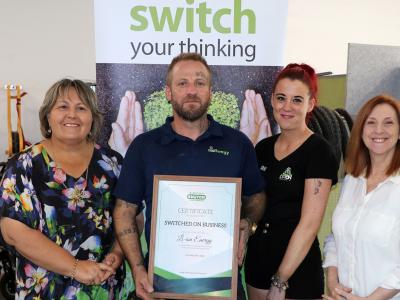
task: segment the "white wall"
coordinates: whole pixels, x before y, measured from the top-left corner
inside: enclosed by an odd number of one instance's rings
[[[400,1],[395,0],[289,0],[287,39],[284,56],[286,63],[293,62],[307,62],[316,68],[317,72],[331,71],[335,74],[345,74],[347,67],[347,43],[353,43],[400,46]]]
[[[38,118],[38,110],[47,89],[57,80],[66,76],[95,81],[94,23],[93,18],[93,0],[39,0],[35,1],[23,0],[0,0],[0,161],[4,161],[7,144],[6,103],[6,94],[3,87],[6,83],[21,84],[28,93],[23,99],[23,127],[27,141],[35,142],[41,140]],[[12,128],[16,131],[16,122]]]
[[[95,81],[95,60],[94,37],[93,0],[38,0],[34,1],[24,0],[0,0],[0,87],[7,83],[22,84],[28,95],[23,98],[23,126],[26,137],[29,141],[35,142],[41,139],[38,120],[38,110],[45,92],[54,81],[66,76]],[[391,45],[400,45],[400,0],[335,0],[331,1],[315,0],[289,0],[287,36],[285,52],[285,62],[306,62],[314,66],[318,72],[331,71],[337,74],[346,73],[347,51],[347,42],[357,43]],[[5,151],[7,144],[6,110],[5,91],[0,88],[0,162],[6,158]]]

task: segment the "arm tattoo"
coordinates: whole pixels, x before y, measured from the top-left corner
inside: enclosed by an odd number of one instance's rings
[[[314,179],[314,195],[317,195],[319,193],[321,185],[322,185],[322,182],[318,179]]]
[[[141,260],[133,265],[132,268],[135,269],[139,267],[144,266],[144,262],[142,258]]]
[[[131,235],[136,233],[137,231],[135,227],[130,227],[132,228],[128,228],[124,229],[121,231],[117,233],[118,237],[122,237],[126,235]]]

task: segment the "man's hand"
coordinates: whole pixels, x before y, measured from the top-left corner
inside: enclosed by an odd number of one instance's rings
[[[241,219],[240,222],[239,231],[240,229],[239,236],[239,241],[237,259],[238,257],[238,263],[240,267],[243,263],[243,260],[245,255],[247,242],[250,235],[250,225],[247,219]]]
[[[242,265],[245,254],[247,242],[250,235],[251,221],[256,222],[260,220],[264,213],[266,203],[265,194],[264,192],[260,192],[249,196],[242,196],[242,201],[241,214],[242,218],[239,225],[239,241],[237,257],[239,266]]]
[[[252,142],[254,146],[261,140],[272,135],[270,124],[267,116],[263,100],[260,94],[256,94],[254,90],[245,90],[245,100],[243,103],[240,122],[240,131],[247,135],[247,136]]]
[[[133,272],[135,283],[136,291],[136,295],[140,298],[146,300],[151,299],[155,299],[150,295],[154,290],[149,281],[147,272],[144,266],[142,265],[140,266],[135,266]]]
[[[112,132],[108,142],[109,146],[114,150],[118,152],[123,156],[124,156],[130,144],[134,139],[137,136],[143,132],[143,124],[142,113],[140,103],[136,100],[136,96],[134,92],[130,91],[126,91],[125,96],[121,100],[118,115],[116,122],[112,123]]]

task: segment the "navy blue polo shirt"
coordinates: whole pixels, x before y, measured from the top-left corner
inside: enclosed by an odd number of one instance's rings
[[[167,118],[166,123],[160,127],[137,136],[128,149],[124,159],[120,176],[114,193],[116,197],[137,205],[142,211],[144,199],[146,206],[145,234],[147,243],[149,243],[152,205],[153,181],[153,175],[205,176],[222,177],[242,177],[242,192],[246,197],[262,191],[264,187],[264,181],[259,170],[253,145],[247,137],[239,131],[218,123],[208,114],[210,124],[207,130],[195,141],[175,133],[171,125],[172,117]]]

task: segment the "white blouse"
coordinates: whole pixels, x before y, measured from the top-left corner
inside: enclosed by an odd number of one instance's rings
[[[322,267],[337,266],[338,270],[339,282],[345,286],[352,288],[352,293],[358,296],[364,297],[369,295],[379,287],[390,289],[400,289],[400,173],[396,176],[392,176],[383,181],[372,191],[366,194],[367,182],[363,176],[357,178],[347,175],[344,180],[339,201],[332,217],[332,229],[333,233],[326,238],[324,248],[325,261]],[[400,299],[399,293],[392,299]]]

